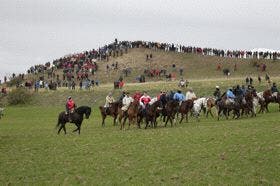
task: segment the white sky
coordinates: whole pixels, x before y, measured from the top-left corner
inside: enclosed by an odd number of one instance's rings
[[[148,40],[175,43],[196,46],[229,49],[241,49],[266,48],[280,50],[280,0],[274,0],[167,0],[75,0],[0,0],[0,80],[5,75],[9,75],[13,72],[25,72],[30,66],[47,62],[70,53],[78,52],[98,47],[111,42],[116,38],[120,40]]]

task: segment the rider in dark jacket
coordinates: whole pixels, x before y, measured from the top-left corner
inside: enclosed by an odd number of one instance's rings
[[[214,91],[213,95],[217,101],[218,100],[221,98],[221,94],[219,86],[216,86],[216,90]]]
[[[273,87],[272,85],[271,90],[272,94],[276,92],[278,93],[279,92],[277,87],[275,82],[274,84],[273,82]]]

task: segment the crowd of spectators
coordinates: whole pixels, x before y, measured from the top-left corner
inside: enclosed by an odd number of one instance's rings
[[[53,60],[53,62],[48,62],[44,64],[34,65],[28,69],[27,74],[33,74],[38,75],[36,80],[25,82],[25,84],[36,89],[45,88],[55,89],[57,87],[67,87],[70,89],[75,89],[77,83],[81,89],[87,89],[94,85],[99,85],[99,79],[93,79],[93,76],[98,69],[98,61],[108,61],[116,57],[121,56],[125,53],[127,53],[129,48],[144,48],[182,53],[191,53],[201,55],[217,56],[221,57],[238,58],[243,58],[250,59],[254,58],[263,59],[280,59],[280,52],[256,52],[240,50],[227,50],[211,48],[206,48],[165,43],[141,41],[120,41],[116,40],[112,43],[99,48],[73,54],[67,55],[58,59]],[[170,76],[170,74],[166,74],[166,70],[158,69],[144,69],[144,75],[153,77],[154,76]],[[127,67],[126,69],[122,69],[125,76],[126,76],[133,70]],[[17,76],[13,73],[11,79],[14,79],[18,77],[24,78],[24,73]],[[146,54],[146,61],[151,60],[153,58],[152,54]],[[45,80],[39,77],[42,73],[47,74],[47,78]],[[118,69],[118,63],[116,62],[113,67],[114,69]],[[8,81],[6,75],[4,78],[4,84]],[[60,70],[64,73],[56,73]],[[263,72],[266,68],[262,66]],[[142,77],[140,81],[144,81]],[[179,73],[182,74],[183,70]]]

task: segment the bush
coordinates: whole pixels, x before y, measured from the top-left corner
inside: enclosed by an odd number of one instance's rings
[[[32,95],[29,91],[24,88],[18,88],[16,89],[15,89],[8,94],[8,103],[11,105],[26,104],[30,103],[32,96]]]
[[[251,59],[250,61],[250,65],[254,67],[259,67],[260,63],[259,65],[260,61],[257,59]]]
[[[7,82],[7,85],[11,87],[13,86],[17,86],[21,84],[23,81],[21,77],[14,77],[16,78],[11,78],[10,81]]]

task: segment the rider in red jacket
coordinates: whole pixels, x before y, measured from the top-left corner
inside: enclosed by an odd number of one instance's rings
[[[66,115],[68,115],[69,122],[73,121],[72,120],[71,115],[74,111],[75,107],[75,103],[71,97],[72,96],[69,96],[67,101],[66,104]]]

